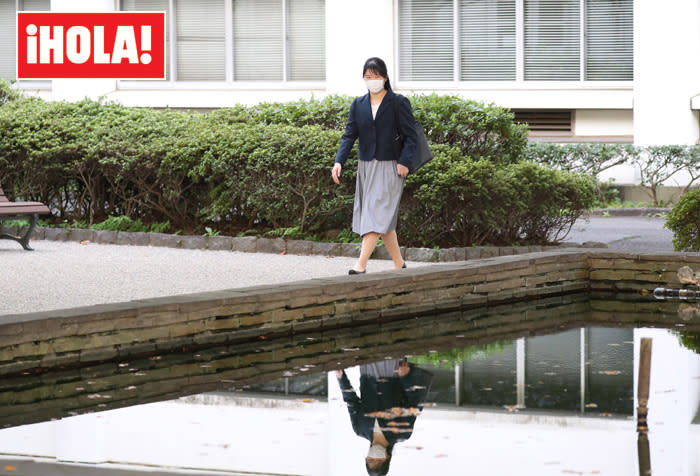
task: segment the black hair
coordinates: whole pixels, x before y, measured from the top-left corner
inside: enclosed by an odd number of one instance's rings
[[[366,462],[366,469],[369,476],[385,476],[389,471],[393,450],[393,445],[389,444],[391,445],[387,448],[387,455],[386,459],[382,465],[372,470]]]
[[[389,79],[386,63],[381,59],[377,57],[373,57],[368,59],[367,59],[364,65],[362,73],[363,77],[368,70],[386,78],[384,89],[391,90],[391,85]]]

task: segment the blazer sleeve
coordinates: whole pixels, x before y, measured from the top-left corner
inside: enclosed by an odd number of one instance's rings
[[[347,407],[353,430],[357,435],[371,440],[371,435],[374,418],[369,418],[364,415],[361,406],[361,402],[344,371],[341,377],[337,379],[339,383],[344,401],[347,403]]]
[[[335,162],[344,165],[351,151],[355,141],[359,135],[359,129],[355,117],[355,113],[357,102],[356,98],[352,103],[349,112],[345,130],[342,136],[339,148],[336,155]]]
[[[412,112],[412,108],[409,100],[405,97],[401,95],[397,95],[397,99],[399,103],[398,111],[399,115],[399,122],[398,126],[399,130],[404,137],[404,143],[397,163],[410,168],[413,162],[413,157],[415,153],[417,141],[417,137],[415,129],[415,120]]]
[[[429,392],[433,377],[433,374],[422,368],[412,365],[411,366],[411,370],[407,376],[400,378],[408,403],[411,407],[415,407],[421,409]]]

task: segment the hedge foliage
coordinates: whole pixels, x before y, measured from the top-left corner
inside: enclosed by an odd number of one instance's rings
[[[233,234],[248,231],[319,237],[346,234],[351,220],[356,154],[347,163],[340,187],[332,183],[330,172],[352,98],[331,95],[322,99],[222,109],[206,114],[136,108],[87,100],[75,103],[49,102],[30,97],[13,98],[0,107],[0,181],[10,198],[38,200],[51,204],[56,221],[84,221],[93,224],[115,216],[126,216],[145,225],[169,222],[172,230],[201,233],[207,230]],[[526,145],[527,129],[513,123],[511,112],[497,107],[451,97],[433,95],[408,97],[433,144],[435,159],[406,183],[399,227],[402,243],[408,246],[463,246],[482,244],[543,243],[561,238],[579,214],[593,203],[593,187],[587,178],[521,161]]]
[[[672,209],[664,226],[674,232],[673,244],[676,251],[700,251],[700,189],[695,189],[681,196],[678,202]]]

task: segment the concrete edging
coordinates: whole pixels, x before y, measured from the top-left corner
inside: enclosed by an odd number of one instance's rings
[[[105,231],[101,230],[37,227],[33,239],[57,241],[87,241],[100,244],[152,246],[186,249],[217,250],[282,254],[359,257],[360,243],[339,243],[252,237],[206,236],[189,236],[154,233]],[[547,246],[509,246],[505,247],[487,246],[463,247],[439,249],[402,247],[402,254],[407,261],[424,262],[451,262],[507,256],[546,251],[552,251],[564,248],[608,248],[604,243],[588,242],[583,244],[575,243]],[[376,259],[391,259],[384,246],[378,246],[372,257]],[[18,235],[23,227],[0,226],[0,232]]]

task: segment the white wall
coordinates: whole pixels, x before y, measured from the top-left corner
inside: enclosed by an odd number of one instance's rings
[[[634,132],[632,110],[608,110],[580,109],[575,111],[574,124],[575,135],[580,136],[623,136],[627,135],[632,136]]]
[[[639,145],[694,144],[700,137],[697,113],[690,110],[691,98],[700,92],[700,3],[695,0],[675,0],[667,2],[636,0],[634,4],[634,84],[634,123],[635,143]]]

